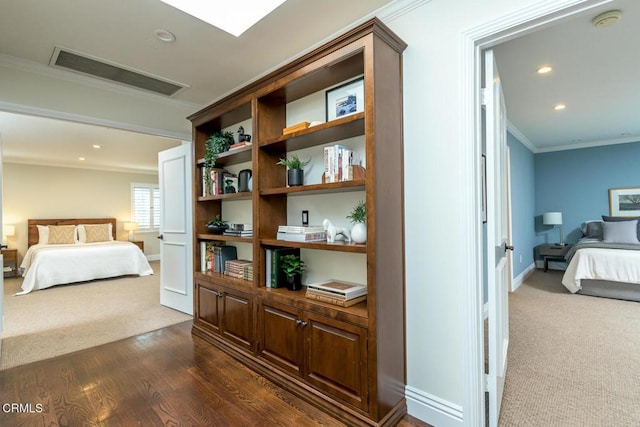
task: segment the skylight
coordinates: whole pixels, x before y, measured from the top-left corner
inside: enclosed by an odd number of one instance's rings
[[[227,32],[238,37],[248,29],[274,10],[286,0],[210,0],[206,1],[198,0],[160,0],[165,3]]]

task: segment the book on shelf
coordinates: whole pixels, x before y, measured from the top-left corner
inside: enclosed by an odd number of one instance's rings
[[[229,151],[247,146],[251,146],[252,144],[251,142],[243,141],[242,142],[238,142],[230,145],[229,147]]]
[[[278,232],[286,233],[305,234],[324,232],[325,230],[323,226],[305,226],[283,225],[278,226]]]
[[[311,242],[326,241],[326,231],[323,230],[322,232],[304,233],[288,233],[278,232],[276,237],[278,240],[296,242]]]
[[[332,304],[343,307],[349,307],[357,304],[361,302],[366,300],[367,296],[364,295],[347,300],[337,298],[331,295],[323,294],[312,291],[307,290],[304,297],[311,299]]]
[[[270,288],[271,286],[271,272],[272,252],[273,250],[270,248],[265,248],[265,287]]]
[[[289,255],[293,255],[300,256],[300,248],[271,248],[270,263],[270,268],[266,268],[270,273],[270,288],[278,288],[286,286],[287,279],[286,275],[282,269],[282,257]]]
[[[349,148],[342,145],[337,144],[335,145],[324,148],[324,182],[327,183],[350,181],[354,179],[354,170],[353,166],[360,165],[360,160],[358,154]]]
[[[213,271],[217,273],[224,273],[225,269],[225,261],[230,260],[237,259],[237,249],[235,246],[225,245],[220,245],[216,246],[213,246]]]
[[[253,265],[252,261],[243,259],[238,259],[234,260],[229,260],[225,261],[225,269],[224,274],[228,276],[246,280],[251,281],[253,280]]]
[[[203,191],[203,196],[210,196],[224,194],[224,176],[230,173],[226,170],[221,168],[206,169],[208,168],[202,167],[203,175],[203,181],[202,185]]]
[[[222,234],[226,236],[241,237],[252,237],[253,235],[253,231],[251,230],[247,231],[243,231],[225,230]]]
[[[336,299],[349,300],[365,295],[366,297],[367,289],[365,285],[349,282],[334,280],[332,279],[327,281],[306,285],[308,293],[310,291],[319,294],[331,296]]]

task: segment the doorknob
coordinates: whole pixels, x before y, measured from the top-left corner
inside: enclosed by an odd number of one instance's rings
[[[506,245],[505,246],[505,254],[507,250],[514,251],[514,246]]]
[[[163,240],[164,240],[164,236],[161,234],[157,236],[158,239]]]

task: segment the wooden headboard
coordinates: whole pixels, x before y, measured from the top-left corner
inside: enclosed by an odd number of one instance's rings
[[[86,218],[84,219],[28,219],[28,247],[38,243],[39,235],[36,225],[41,225],[45,226],[52,225],[67,225],[90,224],[97,224],[112,223],[112,231],[113,239],[116,240],[116,218]]]

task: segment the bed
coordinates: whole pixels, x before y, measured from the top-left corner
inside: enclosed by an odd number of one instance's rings
[[[638,218],[611,217],[603,216],[603,221],[587,221],[582,227],[584,237],[575,244],[566,255],[568,266],[563,276],[562,283],[570,292],[588,295],[636,301],[640,301],[640,226]]]
[[[21,265],[23,280],[22,291],[15,295],[23,295],[33,291],[45,289],[53,286],[130,275],[144,276],[154,274],[146,258],[138,246],[129,241],[116,241],[116,218],[86,218],[84,219],[28,219],[28,248]]]

